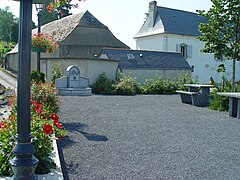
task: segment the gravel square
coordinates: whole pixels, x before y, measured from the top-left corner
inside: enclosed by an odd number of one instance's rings
[[[180,180],[204,179],[215,180],[233,180],[240,179],[240,155],[239,151],[240,147],[239,139],[240,129],[240,120],[228,116],[228,112],[220,112],[208,109],[181,103],[179,95],[147,95],[125,96],[112,96],[94,95],[89,97],[69,96],[59,96],[61,104],[60,119],[68,132],[68,137],[66,137],[58,144],[63,171],[65,179],[76,180],[123,180],[140,180],[144,179],[163,180],[175,179]]]

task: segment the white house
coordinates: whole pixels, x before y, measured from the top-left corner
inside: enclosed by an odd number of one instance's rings
[[[201,35],[198,30],[198,26],[199,22],[204,22],[208,21],[203,17],[199,16],[195,13],[163,7],[157,6],[157,1],[153,1],[149,3],[149,11],[146,20],[137,34],[134,38],[136,41],[136,49],[141,50],[152,50],[172,52],[181,52],[193,69],[194,70],[192,73],[193,79],[197,80],[203,83],[207,83],[212,75],[214,81],[220,82],[221,78],[224,75],[216,71],[219,64],[225,64],[226,70],[224,74],[230,80],[232,76],[232,61],[224,59],[215,59],[213,54],[203,53],[200,52],[204,45],[205,44],[196,38]],[[237,70],[240,68],[240,63],[236,61],[236,80],[240,80],[240,71]]]

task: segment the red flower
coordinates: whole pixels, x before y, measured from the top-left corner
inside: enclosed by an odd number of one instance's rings
[[[53,113],[48,117],[55,121],[58,121],[59,119],[58,115]]]
[[[31,100],[30,101],[31,106],[32,105],[33,105],[37,103]]]
[[[62,128],[63,128],[62,124],[59,123],[58,120],[53,120],[54,126],[56,126],[56,127],[61,129]]]
[[[34,106],[34,111],[39,111],[41,107],[41,104],[36,104],[35,108]]]
[[[7,127],[7,123],[4,123],[0,122],[0,128],[6,129]]]
[[[49,124],[45,124],[43,127],[43,132],[46,134],[52,134],[53,133],[53,129],[51,125]]]

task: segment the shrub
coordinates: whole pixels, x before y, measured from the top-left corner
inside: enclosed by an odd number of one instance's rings
[[[179,86],[177,82],[172,80],[155,79],[148,79],[146,80],[145,80],[143,88],[145,94],[174,94],[176,90],[177,90]]]
[[[54,64],[56,65],[52,66],[51,71],[52,77],[51,81],[54,85],[55,84],[55,80],[58,78],[62,77],[63,75],[63,73],[59,64]]]
[[[188,87],[184,86],[184,84],[194,84],[192,83],[196,84],[198,82],[193,80],[191,75],[186,73],[187,74],[179,74],[177,80],[178,85],[178,89],[186,91],[188,90]]]
[[[52,145],[53,135],[55,135],[55,138],[58,139],[66,135],[62,125],[59,121],[58,115],[54,113],[53,109],[57,109],[60,107],[49,107],[55,103],[49,103],[47,99],[57,98],[57,96],[52,97],[48,98],[48,96],[52,96],[52,93],[45,93],[44,100],[39,101],[42,95],[35,95],[34,96],[32,92],[32,97],[36,99],[31,101],[30,105],[31,119],[31,127],[32,143],[36,150],[34,154],[35,157],[39,159],[39,163],[35,173],[47,173],[56,166],[52,159],[49,157],[53,149]],[[15,145],[15,139],[17,128],[17,111],[16,98],[13,98],[10,102],[9,106],[10,112],[8,118],[3,118],[0,123],[0,176],[9,176],[13,175],[10,165],[9,160],[13,158],[12,150]],[[53,87],[46,85],[46,86],[35,83],[33,83],[39,85],[34,87],[35,93],[41,94],[42,91],[47,92],[53,92]],[[48,86],[48,91],[41,89]],[[52,102],[57,102],[56,99]],[[54,105],[59,106],[57,104]]]
[[[231,90],[231,82],[229,81],[224,77],[222,77],[222,84],[218,87],[216,86],[210,96],[209,105],[208,107],[211,109],[215,110],[224,111],[228,111],[229,107],[229,98],[227,97],[217,95],[217,92],[230,92]]]
[[[32,71],[31,76],[31,81],[34,82],[32,81],[39,83],[44,83],[45,81],[45,74],[42,72],[38,72],[37,70],[33,70],[35,71]]]
[[[114,94],[114,90],[113,86],[112,86],[114,82],[112,80],[108,79],[108,78],[105,73],[101,73],[97,79],[96,82],[91,85],[92,91],[93,93],[98,94]]]
[[[35,83],[35,82],[31,84],[31,99],[36,102],[40,104],[44,104],[48,110],[54,113],[57,113],[60,107],[59,108],[59,103],[56,92],[55,92],[54,88],[51,84],[47,83]]]
[[[113,84],[114,90],[117,94],[124,95],[132,95],[136,94],[137,85],[136,80],[136,79],[129,76],[124,76],[120,78],[119,81],[115,82],[114,86]]]

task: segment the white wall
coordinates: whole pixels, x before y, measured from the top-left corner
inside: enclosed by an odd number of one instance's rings
[[[49,82],[51,80],[52,76],[51,72],[51,68],[55,66],[57,64],[59,64],[64,75],[66,75],[66,71],[68,67],[72,65],[76,65],[80,70],[80,76],[84,77],[89,79],[89,83],[91,84],[95,82],[98,77],[101,73],[105,72],[105,73],[109,79],[115,80],[116,76],[116,72],[118,64],[118,62],[117,61],[113,61],[101,59],[102,60],[96,59],[49,59],[47,60],[42,60],[41,69],[41,71],[45,73],[46,74],[46,78]]]
[[[191,72],[189,71],[170,70],[161,70],[155,69],[157,70],[140,69],[130,70],[132,69],[123,69],[122,72],[125,76],[126,75],[130,76],[137,79],[135,80],[140,83],[143,83],[146,79],[155,78],[168,79],[177,80],[179,74],[180,75],[191,74]]]
[[[41,53],[41,65],[40,63],[41,72],[45,73],[47,81],[51,81],[52,76],[51,72],[51,68],[57,64],[59,64],[64,75],[66,75],[66,70],[68,66],[75,65],[80,69],[81,76],[89,79],[89,83],[91,84],[95,82],[98,77],[101,73],[105,72],[105,73],[109,79],[115,80],[118,63],[117,61],[108,60],[104,59],[98,60],[100,59],[74,58],[65,59],[57,58],[43,58],[46,57],[44,53]],[[9,67],[15,71],[17,72],[18,70],[18,53],[8,54],[9,62]],[[36,70],[36,53],[32,53],[31,59],[31,70]]]
[[[176,46],[178,44],[184,43],[192,46],[192,56],[191,58],[187,58],[188,63],[189,61],[190,66],[194,66],[194,71],[192,74],[193,78],[198,81],[203,83],[207,83],[212,75],[213,79],[217,82],[220,82],[223,75],[222,73],[217,73],[216,71],[219,64],[225,64],[226,70],[227,71],[223,74],[229,79],[233,78],[232,77],[232,61],[229,60],[219,61],[214,60],[214,58],[213,54],[205,53],[201,53],[199,49],[203,49],[204,43],[196,39],[196,37],[190,36],[179,35],[169,34],[157,34],[159,35],[155,35],[143,37],[136,39],[137,47],[137,49],[146,50],[155,50],[172,52],[176,52],[177,49]],[[236,80],[240,80],[240,71],[237,70],[240,69],[240,62],[236,62]]]

